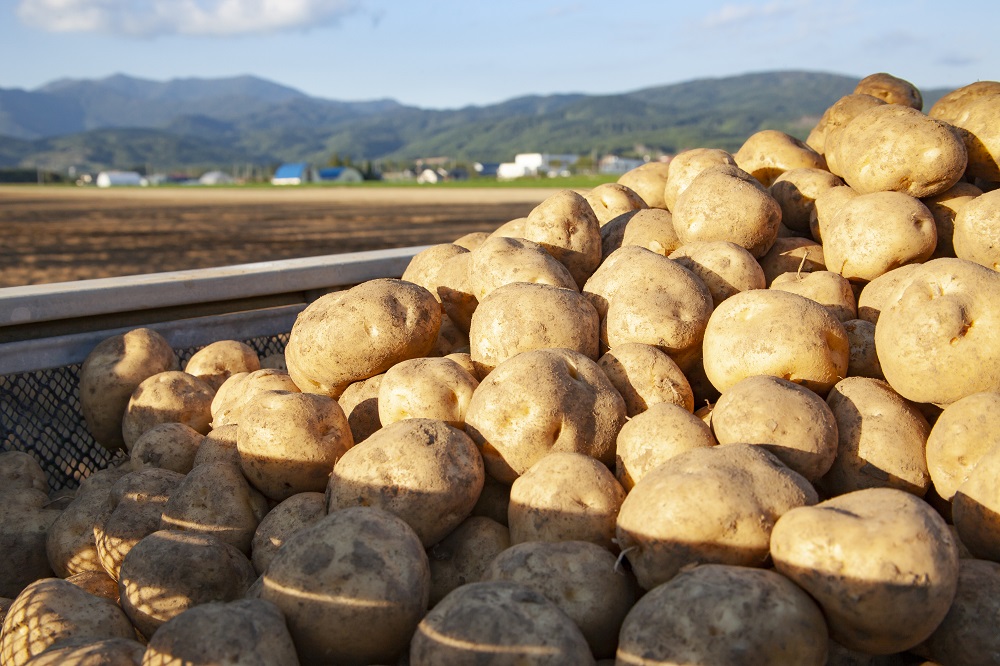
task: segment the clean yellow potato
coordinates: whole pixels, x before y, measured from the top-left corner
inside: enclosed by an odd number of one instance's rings
[[[850,358],[848,366],[848,376],[855,377],[864,377],[885,380],[879,361],[875,344],[875,323],[862,319],[853,319],[843,322],[850,343]]]
[[[413,530],[401,519],[381,509],[370,507],[354,507],[332,513],[293,534],[276,553],[262,578],[261,598],[277,605],[284,615],[300,660],[304,663],[331,663],[393,664],[404,653],[416,627],[427,611],[430,586],[430,574],[427,554]]]
[[[442,307],[428,290],[412,283],[390,278],[369,281],[342,292],[328,294],[314,301],[299,314],[291,331],[285,352],[290,376],[301,391],[338,397],[349,384],[382,373],[397,362],[411,358],[426,356],[434,346],[441,323]]]
[[[957,666],[978,666],[986,660],[995,662],[1000,652],[1000,635],[993,620],[1000,611],[1000,563],[974,559],[960,559],[956,594],[947,614],[922,647],[930,657],[939,663]]]
[[[921,264],[906,264],[880,275],[863,286],[857,301],[859,318],[876,324],[882,311],[895,290],[908,281],[921,270]]]
[[[970,183],[960,181],[952,187],[941,193],[922,200],[934,216],[938,240],[932,258],[949,257],[956,257],[954,244],[955,226],[954,222],[959,210],[966,204],[983,194],[981,189]]]
[[[831,271],[815,271],[799,274],[790,272],[775,277],[770,286],[770,289],[795,293],[815,301],[825,307],[841,322],[857,318],[857,306],[854,292],[849,281],[839,274]]]
[[[446,358],[422,358],[400,362],[386,372],[380,385],[377,400],[379,419],[383,426],[408,418],[427,418],[441,420],[456,428],[464,428],[466,409],[478,382],[472,375],[456,362]]]
[[[430,607],[434,606],[449,593],[462,585],[481,581],[494,558],[510,547],[510,533],[506,526],[488,517],[473,515],[466,519],[447,536],[428,550],[431,580]]]
[[[520,353],[544,348],[564,348],[574,350],[596,361],[600,352],[600,319],[597,311],[589,299],[574,290],[543,284],[515,282],[496,289],[481,301],[473,317],[470,329],[470,350],[472,360],[477,370],[477,378],[483,378],[501,363]]]
[[[737,293],[766,287],[766,277],[761,265],[750,252],[737,244],[726,241],[693,241],[683,245],[667,256],[692,272],[704,282],[712,295],[713,307],[717,307],[725,299]]]
[[[213,430],[223,426],[238,424],[244,407],[262,393],[273,391],[298,392],[298,388],[285,370],[273,368],[263,368],[253,372],[235,374],[220,386],[212,402],[211,409]]]
[[[886,191],[897,191],[917,198],[931,196],[951,188],[965,173],[968,157],[965,145],[949,124],[930,117],[912,108],[894,103],[874,107],[859,114],[840,130],[834,152],[835,160],[830,166],[834,173],[842,177],[848,185],[862,194]]]
[[[602,247],[599,221],[591,206],[583,196],[571,190],[563,190],[548,197],[535,207],[525,219],[520,237],[539,243],[569,270],[578,286],[582,286],[600,263]]]
[[[960,541],[975,558],[1000,562],[1000,488],[996,482],[1000,472],[1000,444],[996,444],[980,456],[978,461],[968,473],[968,478],[959,485],[952,499],[952,518]]]
[[[650,471],[674,456],[695,448],[714,446],[717,442],[710,428],[702,419],[683,408],[671,403],[659,403],[632,418],[621,428],[616,441],[616,477],[626,491],[630,491],[638,481]]]
[[[887,488],[859,490],[812,506],[796,508],[783,514],[772,529],[770,553],[776,569],[812,595],[823,611],[833,639],[845,647],[875,655],[893,654],[913,648],[926,639],[943,620],[955,595],[959,569],[958,548],[944,520],[924,501],[905,491]]]
[[[129,400],[122,422],[122,433],[126,449],[131,450],[139,436],[157,424],[177,422],[187,425],[203,435],[210,431],[212,420],[211,406],[216,392],[207,382],[182,371],[166,371],[154,375],[144,380],[137,386]]]
[[[619,664],[785,664],[824,666],[827,662],[827,627],[821,611],[810,597],[787,578],[771,570],[715,564],[706,564],[688,569],[644,595],[629,612],[623,623],[617,655]]]
[[[216,391],[231,375],[242,372],[252,372],[260,369],[260,359],[255,351],[248,344],[235,340],[222,340],[210,344],[197,351],[188,361],[183,370],[205,381]]]
[[[1000,189],[983,194],[967,202],[955,215],[953,243],[956,257],[980,264],[996,271],[1000,270]]]
[[[802,234],[810,231],[810,218],[814,210],[817,197],[828,189],[845,185],[842,179],[823,168],[811,167],[799,167],[786,170],[775,178],[769,187],[769,193],[778,203],[782,211],[782,224],[789,229]]]
[[[100,446],[112,451],[126,447],[122,434],[122,421],[132,394],[142,381],[155,374],[179,368],[178,359],[170,345],[162,335],[151,329],[140,328],[104,340],[89,353],[80,370],[80,383],[79,387],[81,410],[89,431]]]
[[[483,486],[485,473],[482,459],[473,441],[462,431],[439,420],[424,418],[408,418],[389,425],[343,454],[333,467],[326,490],[328,513],[359,505],[381,508],[401,518],[414,530],[426,548],[441,540],[471,514]]]
[[[721,149],[705,148],[695,148],[680,152],[671,160],[664,189],[664,201],[668,210],[673,211],[678,198],[696,177],[707,168],[720,165],[736,166],[736,161],[731,154]]]
[[[601,226],[605,225],[613,219],[623,214],[643,209],[648,207],[643,198],[628,186],[620,183],[601,183],[590,190],[583,196],[593,209]]]
[[[468,266],[469,282],[472,288],[472,293],[479,302],[489,294],[501,286],[516,282],[543,284],[579,291],[579,287],[567,268],[550,254],[539,243],[519,238],[495,237],[487,240],[471,253]]]
[[[437,296],[441,303],[445,313],[460,330],[468,333],[472,315],[478,305],[478,300],[474,294],[469,268],[472,256],[471,252],[455,255],[443,263],[438,273]]]
[[[263,575],[271,561],[285,541],[299,530],[316,522],[327,514],[325,493],[317,492],[305,492],[293,495],[281,502],[267,513],[259,523],[253,535],[251,549],[251,560],[257,574]]]
[[[580,629],[557,605],[538,592],[520,583],[508,581],[484,581],[460,586],[444,598],[420,621],[409,647],[409,666],[438,666],[444,664],[474,664],[479,665],[537,663],[595,666],[596,662]]]
[[[759,264],[763,272],[766,285],[770,286],[777,277],[786,273],[803,274],[826,270],[822,245],[810,239],[797,237],[785,237],[776,239],[775,243],[767,253],[759,259]]]
[[[325,490],[333,466],[355,443],[345,414],[337,402],[328,396],[312,393],[276,392],[262,394],[247,406],[238,427],[237,444],[242,472],[254,487],[270,499],[280,501],[300,492]]]
[[[158,467],[186,474],[193,468],[199,448],[206,435],[183,423],[168,422],[155,425],[138,437],[130,450],[129,465],[133,471],[147,467]]]
[[[365,440],[382,427],[378,410],[378,396],[384,373],[367,379],[352,383],[343,392],[338,401],[346,416],[355,443],[359,443]]]
[[[790,468],[814,483],[830,470],[837,454],[838,438],[838,426],[834,414],[824,400],[814,392],[790,381],[772,376],[760,375],[747,377],[725,391],[713,407],[711,428],[719,444],[744,443],[758,445],[769,451]]]
[[[822,230],[825,262],[829,270],[839,273],[849,280],[867,282],[899,266],[911,263],[921,263],[930,258],[937,244],[937,229],[934,217],[926,206],[917,199],[904,193],[887,191],[858,195],[842,205]]]
[[[671,212],[661,208],[649,208],[633,212],[628,216],[619,246],[630,245],[637,245],[662,255],[667,256],[681,246],[674,227]]]
[[[931,429],[926,444],[926,458],[928,470],[936,493],[945,500],[951,500],[960,486],[967,480],[981,457],[1000,442],[1000,392],[988,391],[969,395],[945,407]]]
[[[896,289],[883,307],[876,326],[875,339],[877,352],[887,381],[902,396],[912,401],[947,405],[973,393],[1000,389],[1000,345],[997,332],[1000,328],[1000,274],[975,263],[959,259],[942,258],[927,262],[912,274],[907,282]]]
[[[677,405],[692,413],[694,400],[690,385],[684,374],[671,358],[654,346],[640,343],[626,343],[611,349],[598,360],[598,364],[624,399],[628,416],[633,417],[654,405],[664,402]]]
[[[826,157],[828,169],[832,172],[838,172],[831,160],[833,159],[832,148],[835,142],[834,136],[856,116],[874,106],[884,105],[886,101],[870,95],[856,93],[842,97],[825,110],[820,120],[807,137],[806,144]]]
[[[713,563],[763,567],[767,563],[771,529],[780,516],[791,509],[817,503],[817,493],[807,480],[781,463],[775,456],[761,447],[748,444],[730,444],[695,449],[675,456],[646,474],[629,492],[619,511],[616,532],[619,546],[629,561],[641,587],[648,591],[674,577],[690,564]]]
[[[656,161],[650,161],[630,170],[621,176],[617,182],[629,188],[641,197],[648,208],[667,209],[664,193],[670,167],[670,162]]]
[[[813,209],[810,215],[810,234],[817,243],[822,243],[824,229],[829,225],[832,218],[842,206],[859,195],[859,193],[847,185],[833,187],[820,193],[814,203]]]
[[[777,202],[754,177],[738,167],[730,166],[716,166],[705,169],[693,180],[679,197],[671,210],[678,237],[683,244],[695,241],[730,241],[746,249],[755,257],[762,257],[775,242],[781,221],[781,209]]]
[[[802,141],[781,131],[769,129],[759,131],[748,137],[740,148],[733,156],[738,167],[758,180],[763,187],[770,188],[777,178],[783,174],[794,169],[809,169],[826,170],[824,157]]]
[[[720,304],[709,320],[704,335],[704,367],[706,376],[721,393],[745,378],[754,375],[771,375],[792,381],[824,395],[846,373],[849,360],[849,342],[842,324],[822,305],[797,294],[769,289],[738,293]]]
[[[545,455],[554,451],[569,451],[586,453],[610,467],[614,462],[616,436],[627,418],[624,400],[595,361],[580,353],[566,349],[542,349],[519,354],[498,365],[478,386],[466,414],[466,430],[480,449],[488,473],[497,480],[510,484]]]
[[[543,457],[513,482],[511,489],[508,516],[511,544],[517,544],[532,541],[588,541],[609,550],[618,551],[614,543],[616,518],[626,493],[607,466],[585,454],[573,452],[553,452]]]
[[[928,112],[929,116],[946,122],[954,126],[965,144],[969,156],[968,175],[990,182],[1000,181],[1000,131],[997,123],[1000,98],[1000,81],[978,81],[946,94],[937,101]]]
[[[585,637],[595,658],[604,659],[613,657],[618,643],[618,636],[623,620],[636,601],[637,590],[634,578],[626,573],[617,565],[616,556],[606,549],[586,541],[567,540],[558,542],[534,541],[517,544],[498,554],[485,571],[483,580],[517,582],[535,590],[554,603],[574,621]]]
[[[441,284],[440,273],[445,263],[455,256],[468,253],[469,250],[456,244],[445,243],[432,246],[417,253],[410,261],[403,273],[401,279],[421,286],[428,290],[437,300],[442,301],[438,289]]]
[[[923,106],[923,101],[921,93],[912,83],[884,72],[879,72],[865,77],[858,83],[854,91],[855,94],[867,94],[883,100],[887,103],[906,106],[919,111]]]
[[[903,490],[922,497],[931,484],[924,452],[930,428],[926,419],[916,407],[901,397],[884,381],[862,377],[849,377],[835,384],[826,399],[837,423],[838,445],[836,457],[829,471],[818,485],[830,497],[862,489],[884,487]]]

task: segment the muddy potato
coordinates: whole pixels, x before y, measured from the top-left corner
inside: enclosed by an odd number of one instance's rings
[[[540,244],[569,270],[578,286],[582,286],[600,263],[602,246],[599,221],[591,206],[583,196],[571,190],[563,190],[546,198],[531,211],[525,221],[520,236]]]
[[[419,252],[412,258],[401,276],[402,280],[416,284],[425,288],[440,301],[441,299],[438,290],[441,281],[439,275],[446,261],[458,255],[469,253],[468,249],[452,243],[445,243],[432,246]]]
[[[395,365],[384,374],[377,397],[379,420],[383,426],[408,418],[427,418],[441,420],[456,428],[464,427],[465,413],[478,382],[471,374],[454,361],[446,358],[424,358],[404,361]]]
[[[810,235],[818,243],[822,243],[824,229],[829,225],[832,218],[842,206],[859,195],[859,193],[846,185],[831,188],[819,194],[815,202],[814,207],[810,215]]]
[[[413,283],[387,278],[368,281],[345,291],[328,294],[314,301],[299,314],[292,329],[285,351],[290,377],[303,392],[323,394],[336,398],[352,383],[382,373],[397,362],[411,358],[426,356],[434,346],[441,324],[441,306],[428,290]]]
[[[485,666],[519,663],[572,664],[582,666],[595,665],[594,658],[580,629],[558,606],[536,591],[519,583],[504,581],[486,581],[461,586],[449,594],[420,621],[410,645],[409,666],[435,666],[439,664],[474,664]]]
[[[926,457],[928,469],[935,490],[942,499],[951,500],[957,490],[969,477],[981,457],[1000,442],[1000,392],[991,391],[971,394],[945,407],[931,429],[926,442]]]
[[[636,245],[668,257],[673,251],[680,247],[680,242],[674,229],[672,216],[668,210],[657,208],[650,208],[637,211],[628,215],[618,248],[625,245]],[[611,253],[605,252],[605,258]]]
[[[859,490],[810,506],[793,509],[780,516],[771,534],[771,555],[776,569],[808,592],[823,609],[833,639],[847,648],[873,654],[892,654],[913,648],[926,639],[945,617],[956,591],[959,564],[957,547],[945,522],[926,502],[905,491],[887,488]]]
[[[790,580],[771,570],[713,564],[707,564],[688,569],[644,595],[629,612],[623,623],[617,655],[619,664],[790,664],[822,666],[826,664],[828,631],[822,612],[813,600]]]
[[[913,272],[908,281],[895,290],[882,309],[875,331],[876,348],[886,380],[902,396],[912,401],[947,405],[969,394],[1000,389],[1000,346],[997,335],[1000,324],[1000,274],[974,263],[959,259],[942,258],[929,261]]]
[[[34,456],[24,451],[10,450],[0,452],[0,483],[2,483],[2,492],[10,491],[21,488],[38,490],[48,494],[49,486],[45,472]]]
[[[648,207],[644,199],[628,186],[618,183],[603,183],[592,188],[583,196],[591,206],[601,226],[605,225],[613,219],[623,214],[644,209]]]
[[[513,282],[544,284],[579,291],[578,286],[566,267],[558,261],[538,243],[520,238],[496,237],[487,240],[471,254],[468,266],[469,281],[475,298],[479,301],[497,288]]]
[[[849,341],[841,323],[823,306],[800,295],[776,290],[755,290],[735,295],[723,302],[711,316],[705,331],[703,360],[706,376],[718,390],[723,392],[744,378],[754,375],[771,375],[789,380],[823,394],[846,374],[849,360]]]
[[[1000,564],[977,559],[960,559],[957,588],[955,597],[946,616],[922,647],[931,658],[940,663],[958,666],[975,666],[1000,660],[1000,636],[993,621],[1000,612]]]
[[[521,353],[502,363],[480,383],[466,412],[466,430],[481,451],[487,472],[497,480],[510,484],[545,455],[554,451],[573,451],[590,455],[610,467],[614,462],[615,437],[627,418],[624,400],[595,361],[582,354],[566,349],[545,349]]]
[[[368,379],[355,382],[348,386],[338,400],[347,418],[355,443],[360,443],[382,427],[378,411],[378,395],[384,373]]]
[[[184,367],[184,371],[203,380],[216,391],[231,375],[242,372],[252,372],[260,369],[260,359],[256,352],[248,344],[234,340],[223,340],[209,344],[198,351],[192,356]]]
[[[595,658],[601,659],[613,657],[618,643],[618,634],[625,617],[636,601],[637,591],[634,578],[618,566],[615,554],[591,542],[567,540],[558,542],[536,541],[517,544],[499,554],[490,564],[484,575],[484,580],[517,582],[535,590],[554,603],[570,617],[583,633]]]
[[[854,93],[870,95],[883,100],[887,103],[906,106],[919,111],[924,107],[921,93],[912,83],[884,72],[868,75],[860,81],[855,88]]]
[[[228,462],[239,466],[239,455],[237,442],[238,428],[237,422],[214,428],[206,435],[202,439],[198,447],[192,467],[213,462]]]
[[[768,129],[759,131],[748,137],[740,148],[733,156],[738,167],[758,180],[763,187],[770,188],[777,178],[783,174],[794,169],[807,169],[826,170],[824,157],[802,141],[781,131]]]
[[[777,277],[786,273],[803,274],[826,270],[822,245],[809,239],[796,237],[777,238],[772,248],[758,262],[763,271],[765,283],[769,286]]]
[[[96,639],[90,638],[73,638],[61,643],[58,647],[52,648],[31,660],[32,666],[141,666],[146,646],[134,639],[124,638]]]
[[[325,493],[315,492],[306,492],[293,495],[281,502],[265,515],[258,525],[253,536],[251,550],[251,560],[257,573],[262,575],[278,550],[289,537],[299,530],[315,522],[327,514]]]
[[[995,190],[974,198],[961,207],[954,219],[954,234],[953,239],[955,255],[959,258],[974,262],[996,271],[1000,270],[1000,190]],[[998,96],[998,106],[1000,106],[1000,96]]]
[[[244,407],[259,395],[265,392],[275,391],[300,392],[286,370],[263,368],[257,371],[246,373],[238,373],[232,376],[218,389],[211,405],[212,427],[216,429],[228,425],[238,424]]]
[[[326,491],[328,513],[358,505],[378,507],[398,516],[414,530],[426,548],[442,539],[470,515],[484,484],[483,461],[473,441],[462,431],[439,420],[423,418],[408,418],[388,425],[344,454],[333,468]]]
[[[147,430],[135,440],[130,451],[129,462],[131,469],[136,470],[148,467],[158,467],[185,474],[191,471],[199,448],[206,435],[183,423],[160,423]]]
[[[157,424],[177,422],[187,425],[203,435],[210,430],[212,421],[211,406],[216,392],[208,383],[192,375],[179,371],[165,371],[152,376],[142,381],[134,391],[128,402],[122,422],[122,433],[126,449],[130,451],[139,436]]]
[[[674,577],[686,566],[696,563],[713,563],[763,567],[767,561],[771,529],[780,516],[791,509],[817,503],[816,492],[806,479],[783,464],[774,455],[760,447],[748,444],[731,444],[696,449],[674,456],[645,475],[631,490],[622,504],[616,527],[618,544],[630,563],[641,587],[650,590]]]
[[[122,434],[122,421],[132,394],[142,381],[153,375],[170,370],[177,370],[179,366],[177,356],[164,337],[152,329],[140,328],[104,340],[89,353],[80,370],[80,395],[81,411],[89,430],[97,443],[110,451],[126,447]]]
[[[1000,114],[1000,83],[993,81],[978,81],[969,85],[950,92],[937,101],[928,112],[929,116],[942,120],[955,126],[965,145],[969,156],[967,171],[970,176],[993,182],[1000,181],[1000,132],[997,128],[997,119]]]
[[[329,396],[312,393],[270,392],[261,395],[248,405],[238,427],[237,444],[242,472],[253,486],[267,497],[279,501],[299,492],[324,491],[333,465],[355,444],[347,418],[339,404]]]
[[[968,478],[957,488],[952,499],[952,519],[960,541],[975,558],[1000,562],[1000,490],[997,486],[996,480],[1000,470],[1000,444],[996,444],[980,456],[978,461],[968,474]]]
[[[88,483],[81,486],[72,502],[63,510],[50,526],[46,534],[46,553],[53,572],[61,579],[79,573],[89,571],[106,572],[97,550],[94,528],[102,517],[113,484],[125,474],[125,470],[108,468],[96,472],[88,477]]]
[[[826,109],[816,126],[811,130],[805,143],[826,157],[829,170],[834,173],[838,173],[831,161],[834,142],[831,138],[857,115],[873,106],[884,105],[886,101],[870,95],[854,93],[840,98],[832,105]]]
[[[786,273],[775,277],[770,286],[771,289],[795,293],[810,299],[822,305],[841,322],[857,318],[856,298],[850,282],[840,274],[829,271],[815,271],[810,273],[799,274],[795,273]]]
[[[618,178],[618,183],[627,187],[639,195],[648,208],[666,209],[667,205],[664,196],[664,192],[670,166],[670,162],[650,161],[630,170]]]
[[[935,221],[938,241],[932,258],[956,256],[954,245],[955,227],[954,221],[959,210],[966,204],[983,194],[981,189],[970,183],[959,181],[954,186],[939,194],[921,200],[932,213]]]
[[[35,489],[23,488],[16,490],[0,490],[0,551],[3,555],[4,566],[0,571],[0,597],[14,598],[28,585],[38,579],[54,575],[47,556],[47,530],[61,515],[60,511],[43,508],[47,498],[44,493]]]
[[[573,452],[554,452],[543,457],[512,483],[508,515],[511,543],[517,544],[529,541],[587,541],[611,550],[617,550],[614,541],[616,518],[626,493],[607,466],[587,455]]]
[[[678,198],[696,177],[707,168],[720,165],[736,166],[735,160],[731,154],[721,149],[703,148],[695,148],[680,152],[671,160],[667,178],[664,189],[664,201],[668,210],[673,211]]]
[[[681,407],[668,403],[659,403],[632,418],[622,427],[617,438],[615,476],[626,491],[630,491],[645,474],[674,456],[696,448],[714,446],[717,442],[710,428],[703,420]]]
[[[692,272],[703,281],[711,293],[714,307],[733,294],[754,289],[762,289],[766,287],[766,279],[761,264],[745,249],[737,244],[726,241],[694,241],[681,246],[667,256]]]
[[[598,360],[598,364],[624,399],[628,416],[632,417],[661,402],[675,404],[689,411],[693,411],[694,400],[688,380],[674,361],[656,347],[640,343],[626,343],[608,351]]]
[[[788,169],[776,177],[769,187],[769,193],[778,203],[782,211],[782,224],[789,229],[799,233],[808,233],[810,229],[810,219],[815,207],[815,201],[820,194],[831,188],[844,185],[843,180],[823,168],[807,167]]]
[[[884,380],[884,374],[881,369],[875,345],[875,324],[862,319],[854,319],[843,322],[844,328],[848,336],[850,347],[850,357],[847,375],[853,377],[863,377]]]
[[[864,285],[858,298],[858,315],[861,319],[875,324],[893,292],[901,285],[906,282],[921,269],[921,264],[907,264],[891,270],[876,278]]]
[[[430,606],[434,606],[451,591],[465,584],[479,582],[495,557],[510,547],[510,533],[506,526],[486,516],[470,516],[442,540],[428,549],[431,579]]]

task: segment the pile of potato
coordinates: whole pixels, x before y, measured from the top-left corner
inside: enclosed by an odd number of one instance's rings
[[[0,454],[2,664],[10,664],[669,664],[1000,664],[1000,182],[1000,83],[982,82],[951,92],[924,114],[919,91],[906,81],[877,73],[828,109],[805,143],[774,130],[755,133],[735,155],[714,149],[690,149],[666,163],[649,163],[585,194],[563,190],[491,234],[473,234],[416,254],[402,278],[374,280],[315,300],[296,320],[283,357],[262,359],[241,342],[223,341],[204,347],[181,369],[173,349],[155,332],[141,328],[101,343],[81,369],[80,394],[85,419],[100,445],[129,451],[126,464],[94,473],[74,493],[52,499],[42,470],[27,453]]]

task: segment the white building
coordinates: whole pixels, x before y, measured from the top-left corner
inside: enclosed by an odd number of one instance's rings
[[[148,184],[146,180],[138,173],[133,171],[103,171],[98,174],[96,181],[96,186],[104,188],[118,186],[144,186]]]
[[[646,163],[643,159],[621,157],[616,155],[606,155],[599,160],[598,167],[599,174],[623,174]]]
[[[516,155],[513,163],[501,163],[497,168],[497,179],[511,179],[534,176],[547,176],[568,175],[570,167],[578,162],[579,156],[574,154],[559,154],[528,153]]]

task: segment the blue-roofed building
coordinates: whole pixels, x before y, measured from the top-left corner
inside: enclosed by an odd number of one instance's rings
[[[286,163],[279,166],[275,172],[271,180],[271,185],[298,185],[315,180],[314,175],[314,171],[308,163]]]
[[[354,167],[346,166],[340,166],[336,167],[330,167],[322,168],[317,171],[318,180],[324,182],[338,182],[342,183],[351,182],[363,182],[363,177],[360,171]]]

